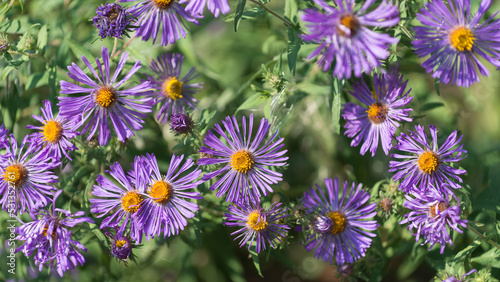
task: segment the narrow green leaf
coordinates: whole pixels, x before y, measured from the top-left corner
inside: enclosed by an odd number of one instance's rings
[[[24,13],[25,4],[25,0],[19,0],[20,5],[22,10],[22,13]]]
[[[427,103],[421,106],[419,110],[421,112],[423,112],[431,110],[439,107],[443,107],[444,105],[443,103],[439,102],[430,102],[432,103]]]
[[[48,29],[47,25],[43,25],[40,29],[38,33],[37,44],[37,49],[41,52],[39,53],[44,54],[46,45],[47,45],[48,39]]]
[[[259,275],[259,276],[264,277],[261,271],[259,257],[258,258],[258,254],[255,250],[255,243],[254,243],[249,251],[249,252],[251,256],[255,267]]]
[[[470,257],[470,256],[475,249],[481,244],[481,241],[476,239],[473,243],[469,245],[465,248],[459,252],[457,254],[452,261],[452,262],[456,262],[461,259],[464,258]]]
[[[101,230],[100,230],[96,224],[90,223],[89,224],[90,230],[94,233],[97,238],[101,243],[103,247],[103,248],[107,249],[109,247],[107,247],[108,245],[107,240],[105,236]]]
[[[488,266],[496,268],[500,268],[500,250],[496,249],[497,248],[493,248],[488,251],[481,255],[482,256],[472,258],[471,261],[472,262],[478,263],[485,266]]]
[[[438,95],[439,97],[440,95],[440,91],[439,87],[440,83],[438,78],[435,78],[434,81],[434,86],[436,91]]]
[[[341,92],[345,82],[345,80],[340,80],[336,78],[333,78],[332,85],[332,94],[333,98],[332,105],[332,120],[335,133],[340,134],[340,125],[341,103]]]
[[[248,98],[248,99],[239,106],[235,113],[235,114],[242,110],[246,109],[250,109],[264,103],[269,100],[270,96],[263,93],[257,93]]]
[[[298,8],[296,0],[286,0],[285,5],[284,14],[285,18],[292,22],[293,24],[297,24],[298,20]]]
[[[301,40],[296,30],[291,28],[287,28],[288,44],[287,51],[288,65],[290,70],[293,75],[295,74],[298,51],[300,50]]]
[[[15,69],[15,67],[13,66],[6,66],[3,70],[1,76],[1,80],[4,81],[5,81],[8,75],[11,71]]]
[[[50,75],[48,71],[44,71],[46,72],[40,72],[34,73],[29,76],[28,77],[26,81],[25,88],[25,90],[29,90],[35,88],[45,85],[49,84],[49,75]]]
[[[240,20],[243,15],[245,6],[246,4],[246,0],[238,0],[238,2],[235,13],[235,21],[234,25],[235,31],[236,33],[238,26]]]

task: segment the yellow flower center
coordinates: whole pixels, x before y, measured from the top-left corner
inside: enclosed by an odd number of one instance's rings
[[[174,2],[173,0],[152,0],[152,1],[156,8],[161,9],[166,9],[170,7]]]
[[[139,209],[141,205],[143,200],[142,196],[138,193],[134,191],[130,191],[122,197],[121,202],[122,206],[124,210],[130,213],[135,213]]]
[[[347,224],[347,222],[346,218],[342,213],[336,212],[330,212],[329,211],[328,216],[332,221],[333,222],[333,226],[330,232],[334,235],[339,233],[343,232]]]
[[[100,106],[104,108],[108,108],[115,102],[116,98],[116,92],[112,87],[108,86],[103,86],[97,91],[96,96],[96,103]]]
[[[426,151],[420,155],[417,162],[420,169],[422,171],[425,173],[430,174],[434,172],[437,168],[440,162],[439,158],[437,154],[431,151]]]
[[[233,170],[237,171],[241,173],[247,173],[252,167],[254,163],[252,156],[249,151],[243,150],[241,150],[236,152],[231,155],[230,165],[233,169]]]
[[[369,120],[374,124],[379,124],[385,121],[387,117],[389,109],[388,109],[387,105],[380,102],[376,102],[369,106],[368,112],[367,110]]]
[[[475,38],[472,32],[469,28],[463,27],[458,27],[451,32],[449,36],[450,44],[456,49],[460,51],[469,51],[472,49],[474,42]]]
[[[444,202],[438,202],[440,203],[434,206],[429,207],[429,211],[432,218],[435,218],[437,215],[437,209],[441,212],[442,212],[448,209],[450,207]]]
[[[358,20],[352,15],[343,15],[341,19],[340,24],[346,27],[350,30],[350,37],[352,37],[356,35],[360,27],[360,24]],[[348,35],[341,29],[337,27],[337,31],[340,35],[344,36]]]
[[[4,180],[10,184],[12,184],[16,187],[23,186],[21,185],[25,184],[28,176],[28,170],[23,166],[19,164],[15,164],[7,167],[3,175]]]
[[[250,214],[247,221],[247,226],[251,229],[255,231],[259,232],[265,229],[268,225],[268,224],[263,216],[262,217],[259,211],[254,211],[250,213]]]
[[[116,240],[115,242],[115,246],[118,248],[120,248],[124,246],[127,242],[125,240],[121,239],[122,240]]]
[[[63,131],[63,129],[60,123],[56,121],[52,120],[48,120],[50,121],[46,121],[46,123],[41,132],[45,138],[42,140],[52,143],[56,143],[61,139]]]
[[[175,101],[180,98],[183,98],[182,92],[183,88],[183,82],[178,80],[177,79],[176,77],[172,77],[165,80],[162,87],[165,94],[165,95],[169,97]]]
[[[171,198],[173,194],[173,190],[171,186],[167,183],[163,181],[155,181],[148,191],[148,193],[154,200],[154,202],[161,204],[166,204]]]

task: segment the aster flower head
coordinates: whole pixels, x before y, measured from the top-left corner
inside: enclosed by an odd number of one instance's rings
[[[459,201],[449,189],[438,189],[431,184],[427,191],[414,192],[405,195],[405,201],[403,205],[411,211],[403,217],[406,218],[399,224],[408,224],[408,229],[412,235],[416,236],[416,242],[422,236],[425,241],[422,245],[430,243],[429,251],[435,244],[441,244],[440,254],[443,254],[446,243],[453,245],[451,238],[451,230],[461,233],[463,232],[459,227],[465,228],[468,220],[462,220],[460,214],[460,209],[458,204],[452,206],[452,200]]]
[[[355,9],[355,0],[333,0],[337,7],[332,7],[322,0],[314,0],[315,3],[323,9],[325,13],[319,11],[315,9],[306,9],[301,17],[308,27],[308,34],[301,37],[307,41],[321,44],[318,48],[310,54],[309,59],[319,56],[318,64],[324,72],[330,69],[334,61],[333,75],[339,79],[350,78],[353,72],[355,77],[361,77],[362,73],[368,73],[381,64],[380,60],[386,59],[389,55],[388,49],[391,44],[397,43],[398,39],[385,34],[378,33],[368,28],[370,26],[380,28],[391,27],[399,23],[399,14],[397,6],[385,0],[375,9],[370,9],[374,1],[366,1],[359,9]]]
[[[133,246],[130,238],[127,236],[118,232],[115,234],[111,233],[113,232],[106,231],[105,235],[106,235],[109,241],[111,252],[112,255],[118,259],[122,260],[126,263],[127,259],[132,255],[132,250]]]
[[[473,273],[477,273],[477,271],[476,269],[472,269],[472,270],[462,275],[460,279],[454,275],[452,275],[449,277],[441,281],[444,282],[462,282],[473,281],[471,277],[467,278],[466,276],[468,276],[472,274]]]
[[[394,148],[398,150],[412,155],[392,154],[391,157],[404,160],[390,161],[389,166],[389,172],[396,172],[393,177],[394,181],[401,180],[399,189],[405,192],[413,190],[426,190],[432,184],[436,187],[453,188],[457,189],[462,187],[453,181],[456,180],[462,184],[462,179],[458,176],[467,172],[462,169],[458,169],[450,166],[451,163],[456,163],[466,157],[467,151],[463,149],[463,144],[460,144],[463,136],[457,137],[457,131],[452,132],[441,145],[438,144],[436,127],[432,125],[429,126],[432,142],[429,143],[424,127],[420,125],[415,125],[415,132],[409,130],[409,135],[402,133],[397,139],[398,144]],[[444,183],[449,184],[443,186]]]
[[[165,175],[162,175],[159,169],[156,158],[153,154],[144,155],[140,164],[141,174],[146,176],[147,187],[144,195],[145,199],[137,214],[138,220],[142,227],[147,239],[159,236],[163,231],[164,237],[176,235],[187,225],[187,219],[195,216],[194,212],[198,211],[198,204],[189,201],[195,199],[201,199],[200,193],[193,190],[204,181],[198,180],[201,173],[199,169],[191,169],[195,164],[193,160],[189,158],[184,161],[184,156],[172,156],[169,167]]]
[[[92,25],[97,27],[99,31],[99,36],[102,38],[108,37],[107,36],[119,38],[121,39],[124,34],[128,36],[126,32],[131,30],[131,24],[134,18],[129,14],[126,11],[123,7],[116,3],[105,3],[96,9],[96,15],[93,19],[93,23]]]
[[[422,65],[428,73],[433,73],[432,77],[439,79],[442,83],[468,87],[474,83],[479,81],[478,70],[481,75],[488,76],[489,72],[479,58],[481,57],[495,66],[500,68],[500,35],[498,31],[500,27],[500,19],[494,19],[498,11],[482,23],[479,22],[491,4],[491,0],[482,0],[477,12],[471,17],[470,0],[451,0],[446,4],[441,0],[436,0],[426,4],[417,15],[417,19],[423,24],[414,28],[415,32],[415,39],[413,43],[416,54],[420,57],[430,56]]]
[[[326,189],[326,196],[323,190],[319,185],[304,193],[303,202],[309,213],[320,213],[316,218],[327,218],[331,219],[331,223],[327,220],[316,220],[314,228],[316,230],[308,236],[305,247],[308,252],[314,250],[315,257],[331,264],[335,256],[337,265],[341,265],[345,263],[352,263],[365,255],[366,250],[370,247],[372,240],[371,238],[377,235],[371,232],[377,229],[378,225],[373,218],[376,214],[375,208],[377,203],[367,204],[370,198],[370,194],[364,191],[360,183],[356,188],[354,182],[349,190],[347,180],[341,188],[338,179],[333,180],[330,178],[325,179]],[[326,221],[330,227],[324,228]]]
[[[392,146],[392,139],[401,121],[411,122],[413,119],[407,116],[412,108],[402,108],[409,104],[413,98],[407,96],[411,90],[405,92],[406,86],[408,81],[403,82],[403,75],[399,75],[395,69],[393,73],[374,75],[374,91],[371,91],[367,84],[364,80],[356,81],[353,86],[353,91],[349,93],[365,105],[362,106],[352,103],[345,104],[342,115],[346,122],[345,126],[346,130],[345,135],[353,139],[350,146],[357,146],[364,140],[360,153],[364,155],[369,149],[374,157],[380,141],[383,151],[387,155]]]
[[[190,133],[194,127],[194,123],[190,116],[184,113],[174,113],[176,114],[172,114],[170,122],[171,129],[175,132],[181,134]]]
[[[56,188],[48,184],[58,182],[58,178],[51,170],[60,165],[60,162],[54,158],[55,157],[45,150],[40,151],[38,143],[28,143],[29,135],[24,138],[20,147],[12,134],[10,135],[9,144],[6,148],[7,153],[0,156],[0,190],[2,209],[9,212],[11,215],[35,210],[48,204],[51,196],[53,195]]]
[[[213,172],[204,174],[201,180],[206,181],[222,174],[224,175],[209,188],[213,190],[218,189],[217,194],[219,198],[227,193],[226,201],[235,203],[244,202],[257,202],[261,194],[265,195],[273,191],[269,184],[275,184],[282,180],[282,174],[268,168],[284,166],[288,157],[284,156],[287,150],[281,150],[284,145],[283,138],[276,139],[278,131],[274,133],[267,143],[264,143],[264,139],[268,134],[271,126],[267,119],[263,118],[260,123],[256,133],[252,136],[254,124],[253,115],[248,119],[242,117],[242,130],[240,130],[236,117],[227,117],[222,122],[224,129],[217,123],[212,129],[228,143],[221,141],[210,129],[205,136],[204,142],[206,146],[200,148],[200,153],[212,155],[214,157],[200,158],[198,164],[203,165],[223,164],[225,166]]]
[[[118,185],[104,176],[98,175],[96,181],[98,184],[93,187],[92,193],[96,198],[89,199],[91,206],[91,212],[97,214],[96,218],[107,216],[102,222],[100,228],[112,227],[118,227],[117,233],[123,234],[130,221],[130,237],[139,244],[142,239],[143,229],[144,226],[137,221],[137,212],[144,203],[144,198],[146,187],[146,177],[139,168],[142,158],[136,157],[133,164],[133,169],[126,175],[119,163],[115,162],[106,173],[109,173],[118,184]]]
[[[220,11],[222,14],[226,14],[230,11],[230,7],[227,0],[181,0],[180,3],[187,3],[185,10],[193,14],[202,15],[206,5],[209,10],[215,17],[219,17]]]
[[[51,270],[55,268],[60,276],[63,277],[63,273],[68,270],[74,269],[78,264],[83,265],[85,261],[83,255],[79,253],[79,250],[86,252],[86,248],[79,242],[72,239],[72,231],[67,229],[86,222],[93,223],[92,219],[88,217],[83,217],[86,212],[80,211],[73,214],[69,211],[61,209],[55,207],[56,198],[64,191],[60,190],[54,195],[52,202],[52,212],[43,209],[30,213],[33,221],[25,223],[16,228],[17,235],[16,240],[25,241],[23,245],[17,248],[16,252],[20,251],[27,257],[34,254],[35,265],[39,265],[39,271],[42,271],[44,265],[48,265]]]
[[[282,203],[273,203],[267,210],[262,207],[259,200],[254,203],[241,203],[237,205],[230,205],[228,209],[229,213],[225,213],[224,225],[231,226],[241,227],[240,229],[230,234],[233,235],[238,235],[234,240],[241,238],[239,246],[241,247],[248,243],[249,251],[254,241],[256,243],[255,247],[257,253],[266,249],[266,241],[271,247],[276,248],[278,242],[281,242],[281,238],[286,236],[290,227],[285,224],[279,224],[279,220],[289,216],[287,207],[281,207]]]
[[[82,125],[88,120],[81,133],[88,133],[88,141],[98,132],[98,141],[101,146],[107,145],[111,137],[110,126],[107,119],[110,119],[119,140],[123,142],[135,134],[131,130],[140,130],[146,113],[151,112],[150,97],[138,98],[138,96],[147,96],[151,94],[149,90],[149,82],[143,82],[128,89],[118,90],[121,86],[129,80],[141,67],[139,62],[135,63],[131,70],[120,81],[116,80],[122,71],[128,57],[128,53],[124,52],[112,77],[110,75],[110,60],[108,50],[103,45],[102,50],[102,56],[103,66],[98,58],[96,60],[99,76],[86,58],[82,55],[82,60],[94,76],[95,80],[91,79],[83,70],[74,63],[68,67],[70,78],[89,87],[85,87],[65,81],[60,81],[61,87],[60,94],[70,94],[70,97],[58,97],[61,117],[68,118],[77,123],[76,127]],[[74,96],[74,94],[85,94],[82,96]]]
[[[145,75],[149,78],[143,81],[149,81],[153,89],[154,105],[159,104],[159,111],[157,117],[158,121],[165,123],[169,121],[171,114],[180,113],[184,113],[186,107],[193,109],[196,107],[197,100],[191,96],[202,89],[203,83],[190,83],[190,81],[198,76],[192,67],[185,76],[181,78],[181,70],[184,58],[181,54],[176,53],[172,54],[168,53],[157,57],[157,61],[153,60],[150,67],[156,75],[154,76]]]
[[[43,117],[42,116],[32,115],[32,117],[43,124],[42,126],[37,126],[29,125],[25,128],[39,130],[39,132],[32,134],[31,137],[32,142],[36,142],[41,145],[44,150],[48,150],[50,155],[59,160],[63,154],[69,159],[71,160],[67,152],[77,150],[76,146],[69,141],[70,140],[79,134],[73,131],[74,122],[66,118],[60,116],[54,117],[52,110],[52,106],[50,101],[46,100],[42,102],[44,105],[41,109]]]
[[[153,37],[153,45],[155,42],[161,29],[161,45],[165,46],[169,44],[173,44],[175,41],[186,37],[187,32],[183,19],[184,19],[192,23],[198,24],[198,22],[195,18],[203,17],[201,16],[187,12],[184,7],[179,4],[174,0],[146,0],[148,1],[143,1],[128,9],[127,11],[137,18],[135,25],[139,26],[136,30],[136,36],[141,37],[143,41],[146,41]],[[122,0],[119,2],[132,2],[137,0]]]

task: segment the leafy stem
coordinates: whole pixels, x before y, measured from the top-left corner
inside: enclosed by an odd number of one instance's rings
[[[262,3],[256,0],[249,0],[252,2],[258,5],[263,9],[283,22],[284,22],[284,24],[293,29],[294,28],[294,24],[288,20],[278,14],[272,10],[266,7],[265,4]]]
[[[496,248],[500,249],[500,245],[489,238],[474,228],[471,224],[467,224],[467,228],[471,231],[477,235],[482,239],[486,241]]]

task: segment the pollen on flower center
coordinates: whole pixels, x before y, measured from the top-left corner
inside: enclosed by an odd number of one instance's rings
[[[432,218],[435,218],[437,215],[437,211],[438,209],[441,213],[449,208],[449,205],[444,202],[439,202],[439,204],[429,207],[429,212]]]
[[[250,214],[247,221],[247,224],[249,228],[255,231],[261,231],[265,229],[268,225],[268,224],[264,216],[261,216],[260,212],[258,211],[254,211],[250,213]]]
[[[452,31],[449,36],[450,44],[456,49],[460,51],[469,51],[472,49],[474,42],[475,38],[472,32],[469,28],[463,27],[459,27]]]
[[[22,186],[26,183],[28,176],[28,170],[23,166],[19,164],[14,164],[7,167],[3,176],[4,180],[9,183],[14,185],[16,187]]]
[[[438,155],[435,153],[431,151],[426,151],[420,155],[417,162],[420,170],[428,174],[432,173],[436,170],[438,166],[440,161]]]
[[[134,191],[130,191],[122,197],[121,202],[122,206],[124,210],[130,213],[135,213],[140,207],[143,201],[143,199],[141,195]]]
[[[156,8],[161,9],[168,9],[174,2],[174,0],[152,0],[152,2]]]
[[[116,98],[116,90],[109,86],[102,86],[96,93],[96,103],[100,106],[106,108],[108,108],[115,102]]]
[[[41,131],[42,135],[43,133],[44,139],[42,140],[52,143],[56,143],[61,139],[63,131],[63,129],[60,123],[56,121],[52,120],[49,120],[45,125]]]
[[[330,232],[333,234],[337,234],[343,232],[347,224],[347,220],[344,214],[337,212],[333,211],[335,212],[330,212],[329,211],[328,216],[333,222],[333,226]]]
[[[251,153],[245,150],[241,150],[236,152],[231,155],[230,165],[233,169],[233,170],[237,171],[241,173],[247,173],[252,167],[254,163]]]
[[[350,31],[350,35],[348,35],[339,27],[337,27],[337,32],[341,35],[347,37],[352,37],[356,35],[360,27],[360,23],[359,22],[354,15],[345,15],[341,17],[340,24],[349,29]]]
[[[180,98],[183,98],[182,92],[183,88],[183,82],[178,80],[175,76],[170,78],[166,79],[162,86],[164,91],[165,95],[169,97],[175,101]]]
[[[161,204],[165,204],[171,199],[173,194],[173,190],[171,185],[163,181],[155,181],[148,191],[148,194],[152,197],[154,202]]]
[[[371,123],[375,124],[379,124],[385,121],[387,117],[389,110],[388,106],[385,104],[380,102],[376,102],[369,106],[368,112],[367,110],[366,112],[368,113],[368,117]]]
[[[115,246],[118,248],[121,248],[128,242],[123,239],[120,240],[116,240],[115,242]]]

